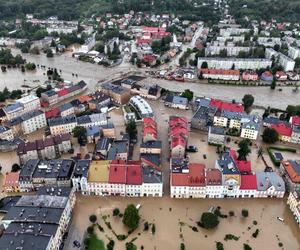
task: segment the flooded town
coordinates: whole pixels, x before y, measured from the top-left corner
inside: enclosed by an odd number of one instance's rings
[[[55,5],[41,1],[8,3],[0,1],[0,250],[144,250],[163,250],[167,249],[190,250],[208,249],[257,250],[265,249],[300,250],[300,15],[294,10],[288,13],[281,7],[276,9],[266,0],[261,6],[257,0],[245,3],[223,0],[161,1],[135,0],[113,1],[92,1],[88,4],[77,1],[58,0]],[[298,6],[294,0],[288,0],[286,6],[292,10]],[[266,15],[267,10],[272,10],[272,14]]]

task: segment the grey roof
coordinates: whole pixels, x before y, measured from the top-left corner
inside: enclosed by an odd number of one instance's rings
[[[2,205],[0,208],[0,212],[3,213],[5,213],[18,202],[21,197],[22,196],[7,196],[9,197],[5,197],[1,199]]]
[[[112,160],[116,159],[116,155],[119,153],[127,153],[128,151],[128,140],[115,140],[112,144],[108,152],[107,159],[108,160]]]
[[[162,175],[161,171],[159,171],[153,168],[147,167],[142,167],[143,181],[143,183],[162,183]]]
[[[61,105],[59,108],[60,112],[66,111],[66,110],[74,108],[72,107],[74,106],[70,103],[68,103]]]
[[[73,174],[72,178],[76,178],[87,177],[88,175],[88,173],[91,161],[89,160],[83,159],[85,160],[78,160],[75,165]]]
[[[161,158],[159,154],[141,154],[140,157],[142,162],[145,162],[142,160],[144,160],[153,164],[158,167],[160,166],[161,162]],[[145,163],[148,165],[150,164]]]
[[[285,184],[282,178],[275,172],[256,172],[257,182],[257,187],[258,191],[265,191],[272,186],[274,186],[277,192],[278,191],[285,191]]]
[[[59,125],[72,123],[76,123],[77,119],[76,121],[76,116],[74,115],[69,115],[71,116],[60,117],[52,118],[48,120],[49,127],[50,126],[55,126]]]
[[[44,113],[45,112],[43,112],[40,110],[34,110],[30,111],[26,113],[21,116],[22,120],[25,121],[37,116],[38,116]]]
[[[9,220],[7,221],[30,222],[42,222],[54,224],[58,224],[59,222],[64,209],[62,208],[57,208],[39,207],[17,206],[15,206],[10,209],[3,219],[4,221]]]
[[[43,250],[47,249],[51,236],[47,235],[42,235],[26,234],[28,233],[22,234],[10,234],[6,233],[0,238],[0,242],[1,250],[8,250],[24,249],[39,250]]]
[[[33,174],[33,178],[54,178],[58,180],[62,179],[63,180],[70,179],[72,174],[74,165],[74,161],[69,159],[58,160],[56,159],[54,160],[48,160],[50,161],[44,160],[40,161]]]
[[[96,144],[95,151],[98,152],[104,150],[108,150],[112,140],[111,139],[111,138],[104,137],[100,139],[99,139]]]
[[[235,112],[224,110],[222,110],[220,115],[221,117],[225,117],[229,119],[231,119],[240,120],[242,117],[242,113]]]
[[[197,106],[202,106],[209,107],[211,99],[209,98],[201,97],[197,97],[195,100],[195,104],[199,105]]]
[[[104,89],[112,91],[116,93],[121,94],[124,92],[128,91],[129,90],[121,86],[112,84],[113,83],[103,83],[101,86],[102,89]]]
[[[252,120],[251,120],[247,122],[243,122],[241,127],[247,129],[258,130],[260,127],[260,123],[258,122],[256,122]]]
[[[291,166],[297,174],[298,175],[300,175],[300,161],[298,160],[289,160],[289,162]]]
[[[47,208],[61,208],[61,209],[65,208],[66,205],[69,198],[69,197],[58,196],[48,195],[25,195],[21,197],[16,204],[15,207],[24,207],[22,206],[29,207],[35,207],[42,208],[40,207]]]
[[[183,158],[173,158],[172,157],[171,162],[172,173],[180,173],[184,170],[188,170],[189,168],[189,163],[187,159]]]
[[[225,135],[225,129],[221,127],[213,126],[211,126],[210,129],[210,133],[212,134]]]
[[[165,99],[165,102],[173,103],[174,104],[183,105],[187,106],[188,104],[188,99],[184,97],[179,96],[167,95]]]
[[[141,143],[140,148],[162,148],[162,142],[160,141],[146,141],[148,142]]]
[[[37,159],[30,159],[22,166],[19,177],[19,181],[27,181],[32,179],[32,176],[39,162],[39,160]]]
[[[292,128],[294,133],[300,133],[300,126],[293,126]]]
[[[267,117],[262,120],[266,123],[271,124],[278,124],[282,122],[279,118],[275,117]]]
[[[53,90],[49,90],[41,94],[48,95],[46,96],[50,97],[58,94]]]
[[[9,113],[13,112],[18,109],[23,108],[23,105],[21,103],[17,102],[15,103],[7,105],[5,108],[2,109],[6,112],[4,113]]]
[[[220,160],[217,160],[217,162],[223,174],[240,174],[240,173],[232,157],[231,157],[229,152],[224,152]]]
[[[198,119],[202,120],[202,119],[206,120],[208,117],[210,113],[213,117],[217,111],[217,108],[216,107],[212,107],[200,106],[193,116],[193,119]]]
[[[65,197],[69,197],[70,194],[72,190],[70,187],[66,187],[50,186],[43,186],[39,188],[36,194],[39,195],[59,196]]]
[[[88,127],[86,128],[87,134],[87,136],[100,136],[101,128],[98,126],[90,126],[92,127]]]

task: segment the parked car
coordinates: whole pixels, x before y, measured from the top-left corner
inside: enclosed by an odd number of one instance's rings
[[[139,210],[141,206],[141,204],[137,204],[136,207],[137,210]]]
[[[188,152],[198,152],[198,148],[195,146],[188,146],[187,149]]]

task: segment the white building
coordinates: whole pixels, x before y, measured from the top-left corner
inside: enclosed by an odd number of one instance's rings
[[[241,123],[242,123],[241,128],[241,135],[239,135],[243,138],[247,138],[251,140],[257,140],[259,134],[261,122],[260,123],[259,119],[255,118],[251,119],[253,118],[247,119],[249,118],[242,118]]]
[[[33,95],[29,95],[17,100],[17,102],[21,103],[23,107],[25,113],[26,112],[34,110],[39,109],[40,109],[41,105],[40,103],[40,99],[37,96]]]
[[[80,160],[76,162],[76,163],[72,177],[72,185],[75,190],[76,191],[80,192],[85,195],[89,192],[87,179],[88,177],[88,173],[90,165],[90,160]]]
[[[198,68],[202,68],[201,67],[204,61],[208,64],[208,68],[217,69],[233,69],[231,68],[238,69],[253,69],[251,70],[257,69],[271,67],[272,65],[272,61],[268,59],[254,58],[227,58],[203,57],[199,57],[198,60]]]
[[[234,46],[235,45],[229,46],[230,45],[224,46],[220,46],[208,45],[205,49],[205,56],[210,56],[219,55],[221,51],[226,51],[228,56],[232,57],[233,56],[238,56],[240,52],[244,52],[248,53],[250,51],[251,47]]]
[[[72,116],[61,117],[53,118],[48,120],[48,123],[50,128],[50,132],[52,135],[56,135],[68,133],[72,133],[73,129],[77,126],[77,120],[75,115],[70,115]]]
[[[300,49],[299,47],[289,46],[288,49],[288,56],[293,59],[295,59],[299,57],[300,57]]]
[[[281,38],[279,37],[258,37],[257,42],[260,45],[262,45],[266,47],[274,47],[276,44],[281,46],[282,42],[281,43]]]
[[[283,67],[284,71],[293,71],[295,66],[295,61],[289,57],[280,52],[278,52],[271,48],[266,48],[265,52],[265,56],[267,59],[271,59],[273,56],[277,59],[279,64]]]
[[[291,211],[292,212],[299,227],[300,229],[300,190],[296,190],[292,192],[291,192],[288,197],[287,203]]]
[[[21,123],[22,129],[24,134],[28,134],[33,132],[37,130],[47,126],[47,122],[46,120],[45,113],[40,110],[34,110],[32,111],[27,113],[21,116],[22,120],[22,125]]]
[[[141,189],[141,196],[152,197],[162,197],[163,195],[163,188],[162,173],[159,171],[155,169],[153,169],[149,167],[142,167],[143,181]]]
[[[4,126],[0,126],[0,139],[3,140],[13,140],[14,138],[14,136],[12,130],[8,127]]]
[[[141,117],[142,118],[149,117],[153,117],[153,111],[151,107],[147,101],[141,97],[139,96],[134,96],[130,98],[129,103],[139,114]]]
[[[285,193],[285,184],[282,178],[275,172],[256,172],[257,182],[257,197],[260,198],[269,198],[267,197],[283,198],[283,197]]]

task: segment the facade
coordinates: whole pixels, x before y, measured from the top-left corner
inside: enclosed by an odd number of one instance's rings
[[[121,86],[115,85],[111,83],[103,83],[101,86],[101,91],[112,98],[113,101],[118,104],[123,104],[121,105],[128,103],[129,100],[131,95],[130,93],[130,89],[125,88]]]
[[[244,81],[257,81],[259,77],[258,78],[258,74],[254,71],[245,71],[244,73],[243,71],[242,78]]]
[[[49,119],[48,122],[50,129],[50,133],[53,135],[57,135],[69,133],[72,133],[73,129],[77,126],[77,120],[75,115],[71,115],[71,116],[60,117],[54,118]]]
[[[227,45],[222,46],[222,45],[217,46],[215,45],[208,45],[205,49],[205,56],[216,56],[220,55],[220,52],[225,51],[226,51],[228,57],[231,57],[238,56],[240,52],[244,52],[248,53],[250,51],[251,47],[234,46],[233,43],[231,46]]]
[[[280,52],[278,52],[271,48],[266,48],[266,58],[271,59],[273,57],[277,58],[278,59],[278,63],[283,67],[284,71],[293,71],[295,66],[295,61],[289,57]]]
[[[200,69],[200,74],[204,79],[223,80],[227,80],[238,81],[240,78],[240,71],[238,70],[234,70],[230,69],[226,70],[222,69]]]
[[[209,127],[208,136],[208,143],[212,144],[223,145],[224,145],[225,141],[225,132],[224,128],[212,126]]]
[[[300,190],[295,190],[291,192],[290,193],[288,197],[287,202],[287,203],[291,211],[295,218],[296,222],[300,229]]]
[[[260,126],[260,122],[257,120],[256,122],[254,118],[254,120],[246,121],[247,122],[242,122],[241,129],[241,133],[240,137],[243,138],[247,138],[251,140],[257,140],[259,134]]]
[[[152,117],[154,116],[153,111],[151,107],[148,103],[148,102],[143,99],[142,97],[138,96],[134,96],[130,98],[129,103],[137,112],[140,116],[142,118],[148,117]]]
[[[283,141],[284,142],[290,142],[291,140],[292,132],[292,128],[290,124],[280,123],[278,124],[272,124],[271,127],[272,128],[277,131],[277,132],[279,135],[279,140]]]
[[[91,162],[90,160],[78,160],[75,165],[74,167],[74,171],[71,180],[72,178],[72,185],[75,191],[81,192],[84,196],[85,195],[89,194],[88,181],[87,183],[88,177],[89,169]]]
[[[243,69],[247,70],[248,69],[253,70],[263,68],[271,67],[272,65],[272,60],[268,59],[253,58],[249,59],[237,58],[223,58],[217,57],[219,58],[209,57],[199,57],[198,60],[198,68],[200,69],[203,63],[203,62],[207,62],[208,66],[208,68],[213,69],[224,69],[228,70],[233,68],[238,69]]]
[[[287,188],[290,190],[300,189],[300,161],[294,160],[289,160],[287,161],[282,161],[281,164],[280,169],[281,173],[285,176],[285,180],[287,185]]]
[[[14,135],[12,130],[9,127],[5,126],[0,126],[0,140],[5,140],[12,141],[14,139]]]
[[[283,180],[277,173],[273,172],[256,172],[257,182],[257,197],[260,198],[269,198],[267,197],[283,198],[285,193],[285,184]]]
[[[3,188],[5,191],[6,192],[18,192],[20,191],[19,182],[19,172],[10,172],[5,174],[5,180],[4,178]]]

